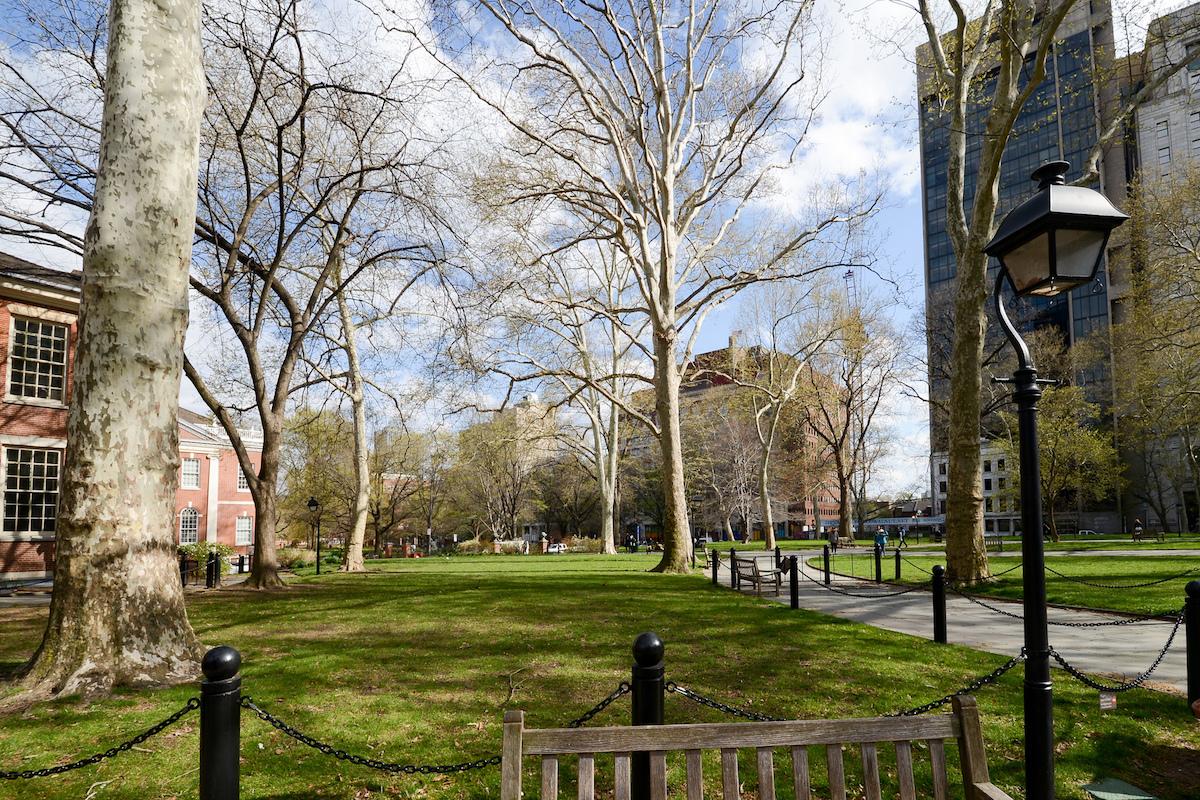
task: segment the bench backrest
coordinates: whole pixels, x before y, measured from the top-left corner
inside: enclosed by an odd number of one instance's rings
[[[733,560],[735,570],[741,575],[745,577],[758,577],[760,572],[756,558],[747,558],[735,557]]]
[[[796,800],[812,800],[808,747],[823,746],[831,800],[847,800],[843,745],[858,745],[861,752],[863,785],[868,800],[881,800],[879,746],[894,747],[900,800],[913,800],[917,797],[913,774],[914,742],[923,742],[928,748],[935,800],[946,800],[948,793],[944,740],[957,740],[967,800],[1006,797],[990,784],[977,708],[972,696],[955,697],[953,713],[908,717],[561,729],[525,729],[523,711],[507,711],[504,720],[501,800],[521,800],[522,761],[527,756],[541,759],[541,800],[558,800],[559,755],[578,756],[578,800],[594,800],[596,755],[613,755],[615,800],[630,800],[631,764],[634,752],[649,752],[651,800],[664,800],[667,796],[667,753],[681,751],[685,754],[687,800],[703,800],[702,750],[720,750],[723,800],[740,800],[737,750],[755,749],[760,800],[775,800],[774,755],[776,747],[789,755]]]

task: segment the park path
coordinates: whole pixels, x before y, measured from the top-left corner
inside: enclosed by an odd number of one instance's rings
[[[1112,685],[1132,679],[1148,668],[1164,646],[1175,622],[1155,620],[1113,627],[1064,627],[1054,622],[1105,622],[1128,618],[1120,615],[1050,608],[1050,645],[1079,670],[1102,678],[1099,682]],[[799,604],[802,608],[932,640],[932,601],[930,591],[920,590],[889,597],[897,588],[838,576],[832,578],[833,588],[867,597],[850,596],[824,588],[821,570],[806,566],[807,559],[821,556],[820,550],[786,551],[784,555],[797,555],[800,566]],[[986,604],[1019,617],[1009,617],[947,591],[947,641],[1010,658],[1020,652],[1024,639],[1020,603],[985,597]],[[1147,681],[1147,685],[1186,691],[1186,656],[1182,625],[1168,654]],[[773,553],[742,553],[738,557],[754,555],[765,568],[773,562]],[[728,556],[724,556],[718,582],[729,586]],[[786,575],[780,597],[763,596],[786,605],[790,600]],[[1180,606],[1184,603],[1181,579]],[[871,558],[870,551],[864,551],[863,558]],[[753,594],[753,589],[742,589],[743,593]]]

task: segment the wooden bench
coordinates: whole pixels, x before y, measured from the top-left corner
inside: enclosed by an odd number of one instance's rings
[[[990,781],[978,711],[973,697],[954,697],[952,714],[831,720],[561,729],[525,729],[523,711],[508,711],[504,717],[501,800],[522,800],[522,765],[526,757],[540,757],[541,800],[558,800],[559,756],[577,756],[577,795],[580,800],[593,800],[597,795],[595,780],[597,755],[612,756],[615,800],[630,800],[633,752],[648,752],[651,800],[665,800],[671,793],[668,784],[668,753],[683,752],[686,794],[677,787],[673,795],[691,800],[704,800],[703,750],[719,750],[722,800],[741,800],[738,750],[754,749],[759,800],[776,800],[774,755],[777,749],[789,758],[795,800],[812,800],[813,773],[810,769],[809,747],[822,749],[830,800],[847,800],[847,786],[862,785],[867,800],[882,800],[879,754],[882,745],[894,748],[899,800],[915,800],[918,796],[944,800],[949,797],[944,740],[956,739],[966,800],[1013,800]],[[914,741],[927,747],[933,785],[918,795],[913,772],[914,757],[922,757]],[[857,774],[847,780],[845,758],[847,745],[858,745],[861,762],[861,783]]]
[[[762,596],[762,583],[773,581],[775,585],[775,595],[781,594],[782,571],[775,569],[760,569],[757,558],[745,558],[735,557],[732,562],[737,575],[739,584],[743,580],[748,581],[754,585],[757,596]]]

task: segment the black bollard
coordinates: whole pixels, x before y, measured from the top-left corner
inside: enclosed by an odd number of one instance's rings
[[[714,549],[710,553],[712,560],[711,569],[712,567],[712,582],[714,586],[719,585],[719,573],[718,573],[720,562],[719,553],[720,552]]]
[[[1185,633],[1186,649],[1187,697],[1190,708],[1200,717],[1200,709],[1195,704],[1200,701],[1200,580],[1192,580],[1185,587],[1186,598],[1185,605]]]
[[[777,570],[782,568],[782,562],[781,549],[778,545],[774,548],[775,560],[775,567]]]
[[[216,585],[213,577],[213,569],[215,553],[209,551],[205,564],[205,583],[206,589],[211,589]]]
[[[895,582],[901,582],[901,554],[898,546],[895,551]]]
[[[932,585],[934,641],[938,643],[947,643],[946,616],[946,602],[944,572],[944,567],[940,565],[935,565],[932,570],[933,574]]]
[[[799,578],[798,574],[799,566],[798,557],[794,555],[788,558],[790,574],[790,605],[791,609],[795,610],[799,609],[799,594],[798,590],[799,584]]]
[[[239,555],[238,568],[238,574],[243,574],[246,570],[246,558],[245,554]]]
[[[737,573],[735,564],[736,554],[736,550],[731,548],[730,553],[731,589],[738,590],[739,586]]]
[[[660,725],[664,723],[664,645],[657,633],[647,632],[638,636],[633,645],[634,664],[632,668],[631,693],[632,725]],[[651,800],[649,752],[634,752],[631,759],[631,800]]]
[[[200,687],[200,735],[199,800],[237,800],[239,793],[240,726],[241,677],[239,673],[241,657],[237,650],[226,645],[210,649],[203,658],[201,666],[204,677]]]
[[[828,544],[825,544],[823,548],[823,557],[824,579],[825,586],[830,586],[831,580],[830,555],[830,548]]]
[[[188,570],[187,565],[187,559],[185,555],[181,555],[179,558],[179,569],[181,580],[181,585],[186,587],[187,581],[187,574]]]
[[[875,571],[875,583],[882,583],[882,547],[880,544],[876,543],[874,547]]]

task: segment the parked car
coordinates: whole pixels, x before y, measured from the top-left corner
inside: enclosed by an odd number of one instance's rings
[[[559,542],[549,544],[546,552],[549,554],[567,553],[567,547],[565,543]]]
[[[1096,531],[1089,529],[1084,529],[1076,531],[1076,536],[1082,537],[1083,536],[1093,536],[1098,535]]]

